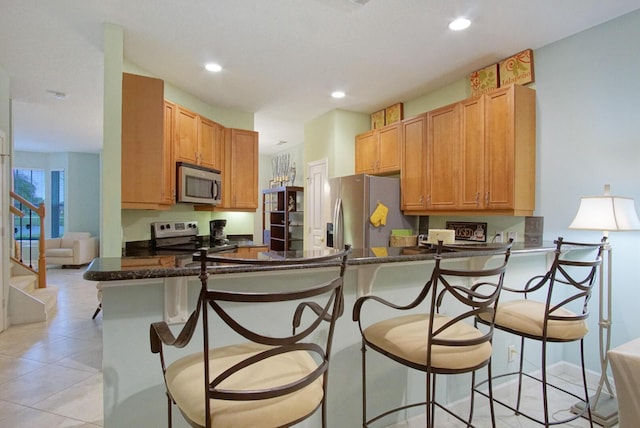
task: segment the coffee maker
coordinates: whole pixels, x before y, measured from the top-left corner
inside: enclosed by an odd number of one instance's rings
[[[226,219],[218,219],[216,220],[212,220],[209,222],[210,230],[210,246],[216,246],[228,244],[229,241],[226,238],[224,231],[226,224]]]

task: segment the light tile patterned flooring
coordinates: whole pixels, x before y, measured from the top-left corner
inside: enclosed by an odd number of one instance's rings
[[[83,270],[49,268],[48,273],[48,282],[59,287],[57,311],[45,322],[10,327],[0,334],[0,427],[24,428],[43,427],[63,427],[86,428],[103,426],[102,373],[101,369],[102,353],[102,319],[100,314],[95,320],[90,319],[97,305],[95,282],[82,280]],[[541,426],[496,405],[497,428],[527,428]],[[474,423],[479,427],[489,427],[487,400],[479,396]],[[525,390],[524,407],[540,406],[536,395],[539,387],[535,385]],[[460,427],[464,425],[445,414],[437,414],[438,428]],[[397,428],[426,426],[423,416],[393,426]],[[569,409],[573,403],[572,399],[554,398],[553,403],[555,409]],[[589,426],[586,420],[580,419],[561,426],[581,428]],[[513,397],[513,392],[506,389],[498,389],[496,393]],[[562,375],[570,383],[577,381],[569,376]],[[464,404],[460,414],[466,414],[467,408]],[[563,417],[561,411],[554,416]]]
[[[24,428],[53,427],[95,428],[103,426],[102,375],[102,320],[100,314],[95,320],[91,319],[97,303],[95,282],[82,280],[83,269],[63,269],[50,267],[47,272],[49,283],[59,287],[57,311],[45,322],[11,326],[0,334],[0,427]]]

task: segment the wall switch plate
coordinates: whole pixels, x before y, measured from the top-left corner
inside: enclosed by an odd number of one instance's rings
[[[503,232],[496,232],[494,236],[493,242],[498,243],[503,243],[504,237],[504,236]]]
[[[507,233],[507,240],[513,240],[513,242],[514,244],[517,240],[517,232],[511,231]]]

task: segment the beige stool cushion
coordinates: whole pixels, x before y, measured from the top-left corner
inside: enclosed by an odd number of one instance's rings
[[[417,314],[393,318],[373,324],[364,330],[364,336],[371,343],[385,350],[406,360],[422,365],[426,365],[427,347],[427,335],[429,320],[429,314]],[[433,345],[431,357],[431,366],[435,368],[459,369],[476,367],[489,359],[492,351],[491,344],[487,342],[479,345],[469,346],[453,346]],[[444,339],[467,339],[481,337],[482,333],[471,325],[464,322],[458,322],[437,337]],[[434,315],[434,330],[440,327],[450,320],[450,316]]]
[[[503,327],[513,331],[520,332],[533,336],[542,337],[543,323],[545,308],[545,303],[537,301],[527,300],[516,300],[510,301],[500,302],[496,312],[495,327]],[[580,339],[586,335],[588,331],[587,323],[583,320],[549,320],[548,324],[547,337],[552,339],[565,340],[576,340]],[[554,315],[569,317],[575,316],[574,312],[561,308],[554,312]],[[481,318],[488,322],[486,313]]]
[[[211,412],[213,425],[217,428],[234,427],[281,426],[298,419],[314,411],[321,402],[323,395],[323,379],[321,377],[313,383],[298,391],[282,397],[263,400],[243,401],[212,400]],[[261,389],[285,384],[303,377],[317,368],[317,363],[306,351],[297,351],[269,358],[249,367],[221,383],[219,387],[227,389]],[[181,410],[188,418],[203,426],[205,422],[204,411],[204,370],[202,353],[195,353],[177,360],[168,367],[166,373],[167,388]],[[259,344],[248,343],[218,348],[210,352],[210,373],[213,378],[231,366],[268,348]]]

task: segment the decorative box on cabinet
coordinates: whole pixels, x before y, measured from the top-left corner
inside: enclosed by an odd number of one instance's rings
[[[292,186],[263,190],[263,230],[270,250],[276,251],[303,250],[304,229],[303,224],[304,220],[303,213],[304,193],[302,187]]]
[[[408,197],[403,196],[403,210],[416,214],[461,214],[532,215],[535,207],[535,90],[517,85],[512,85],[432,111],[427,113],[426,136],[423,140],[427,160],[424,164],[424,194],[418,195],[419,173],[415,171],[415,157],[419,136],[414,132],[412,139],[407,140],[407,124],[403,136],[404,152],[402,177],[413,177],[410,183],[406,178],[402,182],[402,192],[407,191]]]
[[[398,122],[381,128],[357,135],[355,141],[355,173],[382,174],[390,174],[400,172],[401,154],[401,123]]]
[[[121,197],[123,209],[169,209],[175,203],[175,176],[172,147],[174,104],[164,101],[164,84],[162,80],[123,72],[122,93],[122,110]]]

